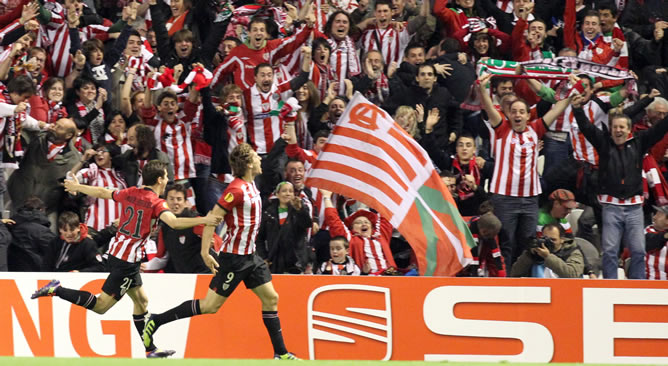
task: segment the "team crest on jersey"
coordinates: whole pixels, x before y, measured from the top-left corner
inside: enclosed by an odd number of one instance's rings
[[[269,55],[268,53],[264,53],[263,55],[263,59],[266,61],[269,61]]]
[[[603,53],[603,49],[599,48],[596,48],[596,53],[600,55],[601,54]]]
[[[232,193],[227,193],[225,197],[224,196],[224,201],[230,203],[233,201],[234,197]]]
[[[185,244],[186,238],[186,236],[184,235],[181,236],[180,235],[178,239],[181,244]]]

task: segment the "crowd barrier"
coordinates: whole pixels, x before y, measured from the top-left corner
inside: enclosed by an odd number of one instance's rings
[[[274,277],[274,285],[280,294],[279,311],[284,337],[289,350],[306,359],[430,360],[658,364],[668,364],[668,281],[501,279],[303,276],[279,275]],[[30,301],[30,293],[53,278],[58,278],[67,287],[99,292],[106,274],[62,273],[0,273],[0,356],[115,357],[143,357],[143,346],[131,320],[132,302],[126,297],[105,315],[98,315],[60,299],[47,297]],[[177,350],[175,357],[196,358],[270,358],[274,354],[262,321],[260,301],[241,285],[218,313],[172,322],[160,328],[154,340],[159,347]],[[206,275],[147,274],[142,276],[152,312],[161,312],[194,297],[205,297],[210,277]]]

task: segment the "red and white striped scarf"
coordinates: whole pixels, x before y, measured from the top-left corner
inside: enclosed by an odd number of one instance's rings
[[[9,167],[18,168],[17,159],[23,156],[23,150],[20,137],[22,124],[26,119],[30,112],[30,106],[28,103],[26,110],[4,118],[4,122],[2,125],[3,132],[1,134],[0,146],[4,147],[4,153],[2,157],[2,166]],[[4,85],[0,84],[0,102],[7,103],[11,103],[11,98]]]
[[[100,136],[101,136],[104,130],[104,121],[105,115],[103,109],[99,109],[99,115],[89,123],[89,126],[82,135],[87,141],[93,143]],[[84,105],[81,101],[77,101],[75,105],[81,117],[85,117],[91,110],[96,109],[94,100],[88,103],[88,105]]]
[[[57,155],[61,153],[61,151],[65,148],[66,144],[66,143],[57,144],[53,143],[49,140],[47,145],[48,147],[47,158],[49,161],[53,161]]]
[[[481,176],[476,161],[475,156],[473,156],[468,164],[468,174],[470,174],[474,177],[476,185],[480,185]],[[461,201],[469,198],[473,196],[475,192],[467,188],[463,184],[458,187],[458,195]],[[456,170],[456,174],[460,175],[463,178],[467,173],[463,171],[459,159],[455,158],[452,162],[452,167]]]
[[[360,61],[357,55],[355,43],[350,36],[346,36],[345,40],[339,41],[334,40],[332,35],[327,39],[331,48],[330,63],[337,77],[337,81],[342,81],[351,76],[358,75],[361,71],[361,66]]]
[[[57,102],[46,100],[48,105],[47,118],[47,123],[56,123],[59,119],[67,117],[68,115],[66,111],[63,107],[61,102]]]
[[[382,72],[381,72],[380,76],[374,81],[372,85],[365,94],[368,99],[375,104],[382,104],[389,95],[389,85],[387,76]]]
[[[130,69],[134,69],[136,70],[132,85],[132,91],[143,90],[147,80],[147,75],[151,70],[147,63],[148,59],[143,55],[138,57],[130,56],[127,61],[125,71],[126,79]],[[145,49],[142,47],[142,51]]]
[[[649,199],[651,193],[654,197],[657,206],[663,206],[668,205],[668,186],[655,159],[649,154],[645,154],[642,165],[643,189],[643,195],[645,199]]]

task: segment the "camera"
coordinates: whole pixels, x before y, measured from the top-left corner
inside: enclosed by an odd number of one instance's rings
[[[555,251],[554,250],[554,244],[550,238],[546,237],[542,237],[538,238],[534,238],[530,241],[528,247],[527,245],[527,249],[539,248],[543,245],[551,252]]]
[[[534,261],[535,263],[540,264],[544,263],[544,258],[537,254],[533,252],[533,248],[539,248],[543,245],[548,249],[551,254],[555,250],[554,244],[550,238],[546,237],[541,237],[539,238],[531,238],[528,242],[527,251]]]

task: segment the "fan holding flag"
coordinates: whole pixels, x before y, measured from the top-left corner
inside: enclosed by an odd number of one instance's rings
[[[379,259],[385,259],[387,268],[392,266],[393,259],[383,242],[391,236],[391,227],[397,228],[414,250],[421,275],[453,276],[471,262],[470,247],[475,245],[467,225],[461,217],[449,192],[435,170],[426,152],[384,111],[371,103],[357,92],[339,120],[307,178],[305,185],[335,192],[357,200],[374,209],[377,213],[369,211],[359,211],[348,219],[352,229],[346,229],[336,215],[335,209],[326,204],[327,220],[352,236],[359,237],[357,245],[351,242],[351,255],[357,260],[362,257],[360,267],[370,263],[367,259],[382,263]],[[367,248],[374,251],[373,259],[355,252]]]

